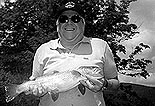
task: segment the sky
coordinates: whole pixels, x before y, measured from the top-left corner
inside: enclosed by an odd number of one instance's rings
[[[119,75],[119,80],[122,82],[126,82],[140,84],[148,86],[154,86],[155,88],[155,0],[137,0],[137,1],[132,3],[129,8],[130,14],[129,13],[130,21],[131,23],[135,23],[138,27],[139,25],[139,31],[140,33],[136,35],[133,39],[126,41],[123,43],[127,48],[128,53],[130,53],[136,45],[142,42],[149,45],[152,48],[144,50],[145,51],[138,56],[139,57],[152,60],[153,64],[148,67],[148,72],[150,73],[150,77],[149,77],[146,79],[145,79],[141,77],[128,77],[123,75]],[[118,1],[120,0],[116,0]]]
[[[148,86],[154,86],[155,88],[155,0],[138,0],[135,2],[131,3],[129,10],[130,12],[129,16],[130,18],[130,23],[135,23],[138,27],[139,25],[139,31],[140,33],[136,35],[133,39],[123,42],[127,49],[127,53],[130,53],[136,45],[142,42],[149,45],[152,48],[144,50],[145,51],[138,56],[140,57],[152,60],[153,64],[148,67],[148,72],[150,73],[150,77],[149,77],[146,79],[145,79],[141,77],[130,77],[119,74],[119,78],[120,82],[126,82],[140,84]],[[5,0],[0,0],[0,4],[1,3]],[[119,3],[120,0],[115,0]],[[15,0],[10,0],[13,1]],[[123,58],[123,55],[122,56]]]

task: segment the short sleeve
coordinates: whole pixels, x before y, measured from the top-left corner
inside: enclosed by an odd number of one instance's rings
[[[109,46],[107,45],[109,44],[106,44],[104,56],[104,61],[105,59],[104,64],[104,70],[105,78],[110,79],[116,77],[118,75],[116,65],[114,61],[114,58],[111,50]]]
[[[36,51],[33,61],[32,76],[29,78],[33,78],[32,79],[43,75],[44,71],[45,70],[43,70],[46,64],[50,57],[54,55],[53,51],[50,49],[56,48],[57,45],[54,43],[58,41],[57,40],[52,40],[48,42],[41,45]]]
[[[32,71],[32,75],[31,75],[30,79],[35,79],[37,77],[41,76],[43,73],[43,64],[42,59],[44,54],[43,53],[44,49],[41,45],[37,50],[34,56],[33,63]]]

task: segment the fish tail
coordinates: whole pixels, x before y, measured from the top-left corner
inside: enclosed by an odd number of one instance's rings
[[[11,101],[17,96],[18,96],[19,93],[16,92],[16,90],[18,87],[18,85],[16,84],[12,84],[4,87],[6,88],[5,89],[6,93],[5,94],[6,98],[6,102],[10,102]]]

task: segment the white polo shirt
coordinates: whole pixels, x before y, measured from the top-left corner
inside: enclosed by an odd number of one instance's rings
[[[107,43],[104,41],[100,39],[96,38],[90,38],[84,37],[83,39],[70,50],[65,49],[59,42],[59,39],[53,40],[50,41],[44,44],[43,44],[38,48],[34,57],[32,74],[31,78],[35,78],[43,75],[47,75],[52,74],[54,70],[60,71],[60,72],[74,69],[80,66],[97,66],[103,69],[101,73],[102,73],[104,77],[108,79],[116,77],[117,75],[116,67],[114,61],[111,51]],[[48,94],[41,98],[40,102],[40,106],[105,106],[104,99],[101,91],[97,93],[95,93],[87,89],[85,95],[81,95],[77,88],[75,88],[63,93],[59,93],[59,97],[57,101],[53,102],[49,94]]]

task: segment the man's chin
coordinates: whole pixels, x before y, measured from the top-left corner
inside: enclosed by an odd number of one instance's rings
[[[63,38],[67,39],[65,40],[69,42],[71,41],[74,41],[75,40],[77,36],[72,36],[76,34],[67,34],[67,36]]]
[[[76,39],[74,38],[66,38],[65,40],[68,42],[72,42]]]

